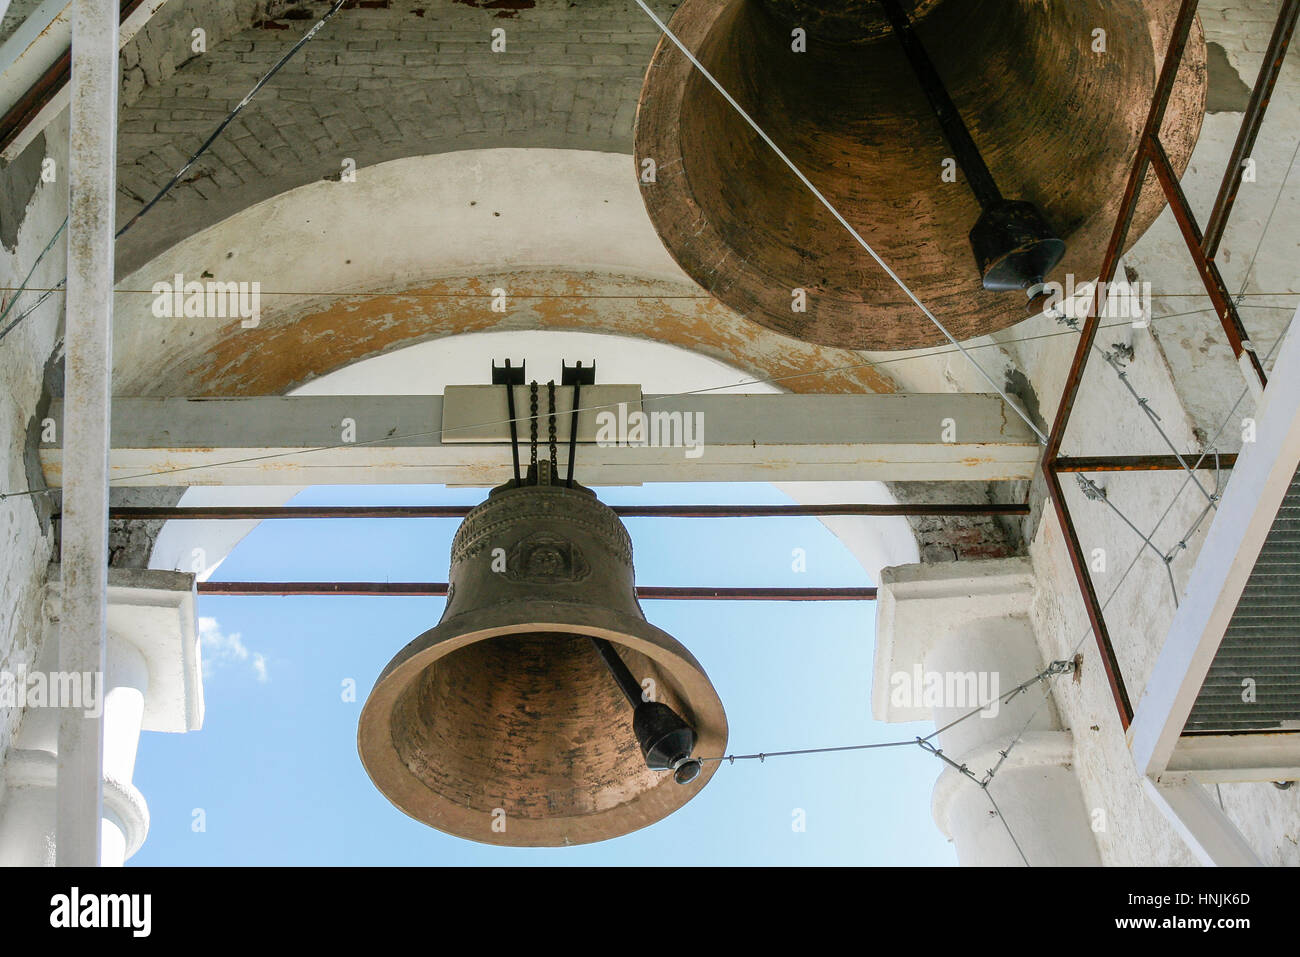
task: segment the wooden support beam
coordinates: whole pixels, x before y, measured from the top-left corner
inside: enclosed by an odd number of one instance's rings
[[[32,12],[0,49],[0,161],[11,162],[68,106],[71,63],[72,0],[48,0]],[[167,0],[121,0],[118,46],[126,45]]]
[[[579,442],[576,479],[586,485],[634,485],[646,482],[770,482],[871,480],[986,481],[1030,478],[1040,453],[1033,433],[999,396],[982,394],[824,395],[730,395],[644,396],[649,445]],[[378,484],[441,484],[487,487],[505,482],[511,475],[509,444],[443,442],[442,396],[304,396],[225,399],[124,398],[113,401],[112,483],[121,486]],[[58,443],[41,446],[41,461],[47,483],[61,485],[65,452]],[[59,421],[64,409],[56,400],[50,414]]]

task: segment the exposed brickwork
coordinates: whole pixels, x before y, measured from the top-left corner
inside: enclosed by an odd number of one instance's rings
[[[147,569],[155,541],[165,522],[160,520],[112,520],[109,524],[109,563],[111,567]],[[136,506],[170,507],[178,504],[185,488],[144,488],[116,487],[110,489],[110,507],[131,505]]]
[[[504,19],[498,10],[439,0],[393,0],[384,7],[360,6],[343,10],[273,79],[148,220],[148,228],[135,228],[118,247],[119,276],[126,274],[172,243],[253,203],[309,182],[338,176],[345,157],[361,168],[402,157],[473,148],[542,147],[630,152],[632,122],[643,75],[658,36],[657,28],[631,0],[543,0]],[[119,219],[126,220],[156,191],[328,5],[323,2],[275,3],[230,0],[201,13],[196,4],[173,0],[123,53],[123,108],[119,141]],[[207,31],[207,53],[193,54],[190,34],[196,26]],[[505,29],[505,52],[492,52],[492,29]],[[238,20],[259,25],[236,31]]]
[[[923,562],[944,562],[1008,557],[1022,553],[1023,541],[1015,524],[997,517],[968,518],[924,516],[909,518]],[[994,501],[989,484],[976,482],[929,483],[916,482],[889,482],[890,490],[901,504],[945,503],[968,504],[989,504]]]

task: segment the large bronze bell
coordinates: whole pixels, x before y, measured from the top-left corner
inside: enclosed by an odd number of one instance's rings
[[[358,738],[361,760],[378,789],[406,814],[443,831],[480,842],[519,846],[557,846],[600,841],[630,832],[664,818],[696,795],[717,769],[717,762],[697,760],[722,755],[728,735],[722,703],[701,666],[676,639],[647,622],[636,600],[630,538],[616,514],[582,486],[510,484],[491,491],[488,500],[470,512],[453,540],[447,606],[439,624],[410,643],[386,666],[362,710]]]
[[[1047,281],[1088,281],[1097,275],[1143,126],[1179,0],[857,0],[683,0],[667,27],[959,340],[993,332],[1025,318],[1026,294],[1002,281],[988,258],[1014,249],[986,226],[1038,241]],[[635,121],[635,149],[642,194],[653,223],[669,252],[694,280],[737,313],[785,334],[820,344],[868,350],[910,349],[945,342],[943,334],[855,241],[668,37],[661,38],[646,76]],[[1204,37],[1194,28],[1160,137],[1179,174],[1190,157],[1203,117],[1206,77]],[[972,163],[958,162],[952,182],[954,150],[898,27],[885,16],[890,6],[906,19],[1006,203],[990,215],[997,196],[981,190]],[[1127,241],[1135,242],[1164,206],[1155,177],[1148,177]]]

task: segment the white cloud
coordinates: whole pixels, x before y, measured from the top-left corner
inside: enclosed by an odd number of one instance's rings
[[[220,666],[245,664],[252,669],[257,681],[264,683],[269,681],[266,658],[262,653],[251,651],[243,642],[240,633],[225,634],[214,617],[199,617],[199,630],[204,676],[209,677]]]

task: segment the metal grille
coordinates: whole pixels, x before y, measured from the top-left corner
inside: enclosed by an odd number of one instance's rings
[[[1280,508],[1184,728],[1185,733],[1300,730],[1300,475],[1298,471]]]

